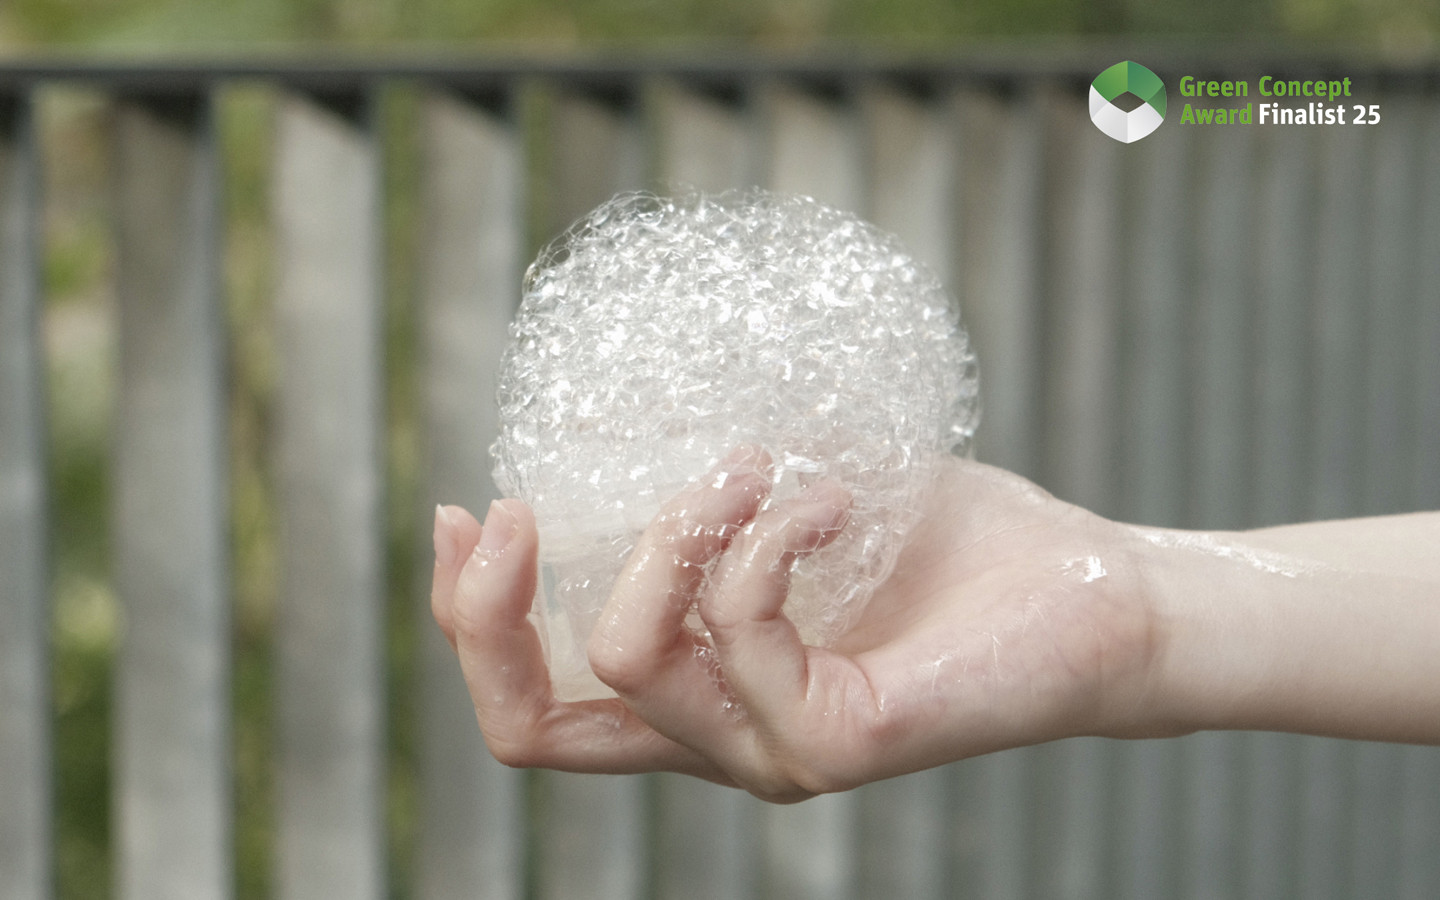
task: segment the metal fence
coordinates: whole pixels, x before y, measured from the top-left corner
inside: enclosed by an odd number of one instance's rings
[[[1085,86],[1112,59],[1003,59],[895,66],[865,62],[470,66],[7,66],[0,80],[0,899],[35,900],[52,892],[46,461],[37,108],[44,85],[81,80],[112,96],[119,351],[112,462],[111,553],[126,624],[114,674],[114,879],[120,898],[224,898],[234,893],[226,393],[222,189],[214,110],[227,84],[262,78],[282,93],[273,149],[274,318],[278,355],[272,462],[282,561],[276,646],[276,894],[289,899],[384,896],[384,477],[382,181],[386,171],[372,116],[376,87],[403,80],[423,95],[417,257],[425,502],[487,503],[495,366],[532,233],[555,230],[616,190],[679,182],[708,189],[757,183],[854,209],[898,233],[955,286],[980,356],[985,413],[978,453],[1102,513],[1145,523],[1216,528],[1440,506],[1440,69],[1294,59],[1146,59],[1170,84],[1171,121],[1137,145],[1115,144],[1086,121]],[[767,807],[740,794],[679,777],[525,776],[488,758],[449,647],[427,626],[418,672],[420,824],[413,897],[1222,898],[1440,897],[1440,752],[1254,733],[1132,743],[1085,739],[994,755],[788,807]],[[1383,110],[1379,126],[1207,127],[1179,125],[1176,82],[1183,73],[1253,78],[1263,73],[1352,76],[1356,94]],[[524,97],[543,98],[544,117],[518,115]],[[418,586],[413,615],[429,616]]]

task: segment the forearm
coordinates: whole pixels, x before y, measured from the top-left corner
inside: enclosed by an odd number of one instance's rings
[[[1440,512],[1416,515],[1317,523],[1237,533],[1208,533],[1137,529],[1137,538],[1155,552],[1147,554],[1147,579],[1157,615],[1158,647],[1148,713],[1177,731],[1222,728],[1266,729],[1359,738],[1440,744]]]

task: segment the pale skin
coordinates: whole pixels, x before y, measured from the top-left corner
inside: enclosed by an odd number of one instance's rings
[[[825,545],[846,523],[850,497],[834,483],[820,482],[786,503],[759,511],[768,490],[768,456],[744,447],[669,503],[641,538],[587,646],[592,667],[619,699],[565,703],[555,700],[530,612],[536,584],[537,534],[529,507],[513,498],[493,503],[483,525],[458,506],[437,508],[432,610],[460,661],[488,747],[503,764],[584,772],[679,771],[743,789],[770,801],[789,802],[993,751],[1073,736],[1161,737],[1209,729],[1259,729],[1440,745],[1440,512],[1319,523],[1241,532],[1187,532],[1126,526],[1061,501],[1016,475],[971,461],[947,458],[897,566],[851,629],[829,648],[806,647],[782,611],[792,561]],[[696,610],[708,634],[686,624]]]

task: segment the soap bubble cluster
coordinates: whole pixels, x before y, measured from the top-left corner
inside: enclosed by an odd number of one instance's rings
[[[786,611],[808,643],[826,644],[842,632],[892,568],[942,453],[965,452],[978,417],[975,361],[953,302],[935,276],[881,229],[805,197],[753,190],[713,195],[622,194],[593,211],[543,251],[528,271],[499,381],[500,435],[493,448],[495,484],[533,507],[541,537],[544,598],[539,601],[556,692],[571,699],[605,692],[588,672],[583,645],[639,535],[666,500],[742,444],[762,446],[773,461],[768,509],[818,478],[836,479],[854,496],[849,520],[835,541],[796,564]]]

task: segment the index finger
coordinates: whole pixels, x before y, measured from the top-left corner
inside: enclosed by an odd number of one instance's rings
[[[510,766],[540,766],[578,772],[628,773],[669,769],[728,783],[727,776],[705,757],[658,734],[618,700],[598,700],[564,704],[555,699],[539,638],[529,614],[536,587],[538,535],[529,508],[517,500],[492,503],[481,540],[464,564],[454,590],[453,616],[459,659],[486,744],[497,759]]]

